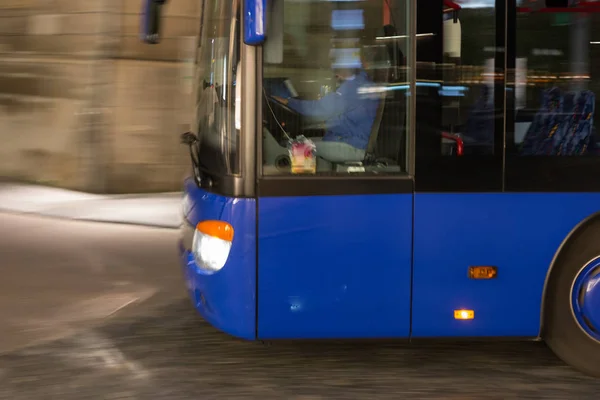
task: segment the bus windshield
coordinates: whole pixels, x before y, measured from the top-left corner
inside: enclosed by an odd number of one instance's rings
[[[318,174],[373,173],[406,173],[408,87],[409,17],[407,0],[378,0],[350,2],[276,0],[270,3],[268,32],[263,63],[263,175],[278,175],[292,173],[289,151],[290,143],[299,138],[308,138],[316,150],[316,168],[314,172]],[[279,58],[273,49],[280,49]]]
[[[240,56],[239,20],[240,0],[227,1],[219,0],[204,0],[201,34],[196,64],[197,88],[197,102],[196,111],[198,132],[200,144],[199,160],[203,168],[220,175],[240,175],[240,154],[238,150],[240,137],[239,126],[236,122],[236,73],[238,69]]]

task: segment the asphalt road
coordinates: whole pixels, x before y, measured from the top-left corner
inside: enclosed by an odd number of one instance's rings
[[[0,214],[0,400],[72,399],[323,399],[327,398],[388,399],[598,399],[600,381],[585,377],[563,364],[542,343],[432,344],[408,345],[396,342],[291,342],[266,345],[238,341],[216,331],[196,316],[184,294],[175,251],[177,231],[48,219]]]

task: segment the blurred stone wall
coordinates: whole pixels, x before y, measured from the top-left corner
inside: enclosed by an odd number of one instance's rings
[[[1,0],[0,8],[0,177],[43,183],[73,189],[97,192],[120,193],[179,190],[188,162],[187,154],[178,141],[179,133],[189,128],[192,116],[193,62],[200,17],[200,0],[170,0],[165,9],[162,44],[146,45],[139,41],[138,33],[142,0]]]

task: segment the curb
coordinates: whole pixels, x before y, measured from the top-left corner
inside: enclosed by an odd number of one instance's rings
[[[121,225],[136,227],[141,227],[161,229],[178,230],[181,228],[181,223],[176,225],[174,224],[147,223],[119,220],[103,219],[79,217],[60,216],[42,212],[43,211],[24,211],[0,207],[0,214],[9,214],[17,216],[35,216],[48,219],[79,222],[102,223],[106,224]]]
[[[169,192],[144,194],[100,195],[61,189],[57,188],[6,182],[0,182],[0,212],[18,215],[36,215],[56,219],[117,224],[158,228],[163,229],[179,229],[182,221],[180,212],[182,192]]]

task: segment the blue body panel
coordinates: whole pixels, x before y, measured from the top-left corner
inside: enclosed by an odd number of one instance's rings
[[[412,194],[399,195],[372,195],[259,198],[258,209],[259,260],[258,279],[258,337],[262,339],[306,338],[341,338],[408,337],[410,332],[410,303],[412,240]]]
[[[188,180],[185,187],[190,199],[184,207],[190,225],[206,219],[220,219],[231,223],[235,230],[234,244],[226,266],[217,273],[208,276],[199,271],[189,253],[182,254],[188,283],[195,306],[208,322],[227,333],[247,339],[424,337],[536,337],[539,333],[543,289],[551,262],[562,242],[579,223],[600,210],[600,194],[564,193],[414,194],[414,238],[413,233],[413,196],[409,194],[259,198],[257,219],[255,200],[229,198],[207,193]],[[468,266],[493,265],[498,267],[498,278],[491,280],[470,280],[467,276]],[[589,306],[597,303],[598,291],[593,290],[583,310],[596,322],[599,313]],[[476,317],[469,321],[454,320],[454,309],[473,309]],[[258,244],[255,236],[258,221]]]
[[[250,340],[256,339],[256,201],[252,199],[243,199],[229,198],[209,193],[197,187],[191,179],[185,182],[185,192],[187,196],[184,207],[185,218],[188,224],[195,227],[198,222],[205,220],[220,220],[230,223],[234,229],[234,237],[229,257],[223,269],[210,275],[202,272],[196,265],[193,256],[184,248],[181,254],[185,277],[189,292],[195,307],[208,323],[231,335]]]
[[[415,194],[413,302],[412,337],[464,337],[509,336],[538,337],[540,326],[540,314],[544,284],[552,259],[565,238],[578,223],[600,210],[600,194],[553,193],[439,194]],[[498,267],[498,278],[491,280],[471,280],[467,278],[467,268],[473,265],[493,265]],[[454,320],[453,310],[462,308],[475,310],[475,319],[468,321]]]
[[[266,26],[267,4],[267,0],[245,0],[244,9],[244,42],[245,44],[254,46],[262,44],[266,38]]]

